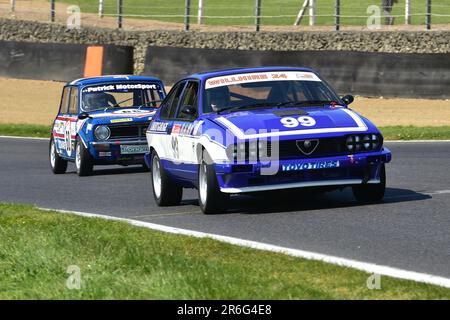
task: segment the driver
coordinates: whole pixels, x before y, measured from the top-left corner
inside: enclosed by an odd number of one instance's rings
[[[109,106],[113,106],[117,104],[115,98],[111,94],[103,93],[105,92],[102,92],[98,93],[88,93],[83,95],[83,102],[85,111],[91,111],[109,107]]]
[[[213,88],[207,90],[207,94],[209,103],[209,105],[212,111],[216,112],[221,110],[230,105],[230,94],[229,89],[226,85],[221,87]]]

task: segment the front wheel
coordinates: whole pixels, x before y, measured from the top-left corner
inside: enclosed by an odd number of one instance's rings
[[[56,146],[53,138],[51,138],[49,148],[49,157],[51,169],[54,174],[62,174],[66,172],[68,164],[67,160],[64,159],[60,157],[56,149]]]
[[[179,205],[182,199],[182,195],[183,189],[179,186],[174,183],[167,174],[156,152],[152,152],[152,159],[151,165],[152,189],[154,198],[158,206],[170,206]]]
[[[78,176],[87,176],[91,174],[92,174],[93,168],[93,161],[88,149],[85,148],[80,138],[77,138],[77,140],[75,150],[75,163],[76,169]]]
[[[211,159],[207,153],[205,152],[202,160],[199,166],[198,181],[198,190],[199,204],[201,209],[204,214],[209,214],[222,213],[226,211],[229,199],[229,194],[226,194],[220,191],[220,188],[218,183],[216,174]]]
[[[352,189],[354,195],[357,201],[365,203],[378,202],[382,200],[385,194],[386,182],[386,177],[385,166],[383,163],[380,168],[380,183],[374,184],[366,184],[353,186]]]

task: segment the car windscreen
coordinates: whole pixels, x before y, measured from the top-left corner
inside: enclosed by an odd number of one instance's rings
[[[81,107],[82,111],[87,112],[112,108],[128,108],[132,107],[151,108],[155,108],[159,107],[160,102],[164,97],[164,91],[158,83],[128,83],[118,83],[87,86],[82,89],[81,94]]]
[[[206,80],[203,98],[203,112],[208,113],[254,106],[265,106],[284,105],[288,106],[305,102],[341,102],[339,96],[324,82],[312,72],[280,71],[278,72],[270,72],[239,74],[212,78]]]

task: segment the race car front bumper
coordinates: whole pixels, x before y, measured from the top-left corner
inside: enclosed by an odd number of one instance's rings
[[[391,151],[385,147],[382,151],[330,157],[271,161],[267,162],[232,164],[214,164],[220,189],[223,193],[244,193],[294,188],[317,187],[334,187],[371,183],[380,183],[381,164],[391,162]]]
[[[144,159],[144,154],[148,153],[148,145],[146,139],[128,139],[126,140],[116,140],[100,141],[90,142],[90,152],[95,161],[100,164],[118,163],[135,164],[143,163]]]

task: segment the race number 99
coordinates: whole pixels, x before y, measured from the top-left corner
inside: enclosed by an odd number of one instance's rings
[[[300,126],[311,127],[315,125],[316,123],[315,119],[309,116],[301,116],[297,118],[291,117],[287,117],[283,118],[280,120],[284,127],[290,128],[294,128]]]

